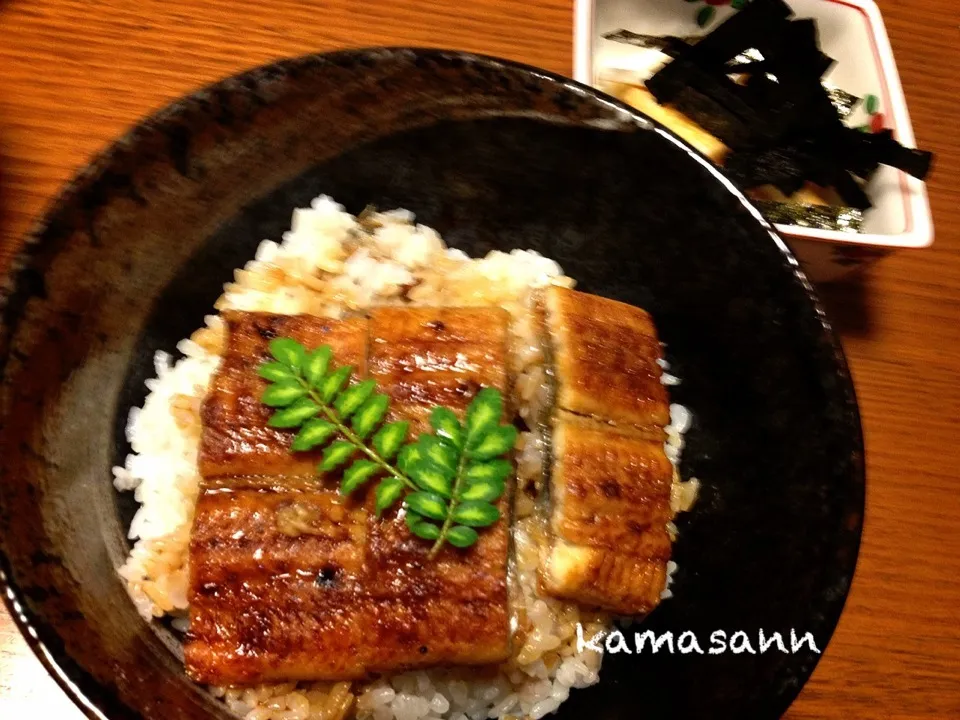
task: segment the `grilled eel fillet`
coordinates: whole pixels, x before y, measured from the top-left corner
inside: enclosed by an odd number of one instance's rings
[[[673,469],[663,450],[664,427],[669,421],[668,395],[660,380],[661,347],[650,315],[636,307],[560,287],[550,287],[543,293],[540,310],[554,379],[554,405],[546,421],[552,441],[552,457],[550,462],[548,527],[551,540],[541,554],[539,574],[542,587],[551,595],[626,614],[647,613],[657,605],[666,581],[666,564],[672,550],[665,523],[671,519],[670,496]]]
[[[480,387],[496,387],[506,394],[506,313],[488,309],[379,308],[368,317],[338,321],[306,316],[280,316],[257,313],[225,313],[229,334],[228,347],[202,410],[203,428],[200,456],[203,489],[198,501],[190,546],[190,628],[184,653],[189,676],[199,682],[220,685],[292,680],[336,680],[439,664],[483,664],[503,661],[510,651],[507,581],[508,521],[494,524],[467,551],[446,546],[432,562],[426,559],[430,544],[411,536],[398,510],[378,520],[374,517],[372,491],[343,499],[336,490],[338,477],[315,477],[317,458],[310,453],[291,455],[288,448],[294,432],[266,428],[269,411],[258,402],[265,385],[255,368],[268,357],[267,343],[272,337],[291,336],[310,347],[331,343],[336,364],[350,363],[394,396],[393,418],[411,420],[418,430],[426,429],[428,408],[440,402],[461,414]],[[503,518],[509,518],[509,491],[499,503]]]
[[[260,396],[268,383],[258,376],[258,366],[270,359],[267,346],[270,340],[279,337],[291,337],[311,349],[327,343],[332,348],[334,361],[339,365],[353,365],[356,377],[365,377],[368,338],[366,318],[335,320],[304,315],[277,315],[265,313],[230,312],[222,314],[228,329],[228,345],[201,409],[202,431],[198,465],[203,478],[252,475],[293,477],[314,475],[322,452],[290,453],[291,431],[268,427],[267,423],[273,410],[260,402]]]

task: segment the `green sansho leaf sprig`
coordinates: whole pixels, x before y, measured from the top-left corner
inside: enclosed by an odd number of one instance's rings
[[[377,517],[402,499],[407,527],[413,535],[434,542],[428,557],[434,558],[445,543],[464,549],[478,541],[477,529],[488,527],[501,519],[495,503],[503,494],[513,466],[504,456],[514,448],[518,431],[511,425],[500,424],[504,404],[501,393],[492,387],[481,390],[469,405],[463,423],[449,407],[434,407],[429,418],[433,432],[408,442],[409,422],[384,422],[391,398],[376,391],[375,380],[351,382],[352,366],[334,366],[332,349],[327,344],[311,351],[292,338],[276,338],[268,344],[273,360],[259,366],[259,375],[270,382],[260,400],[275,410],[269,421],[270,427],[298,429],[290,447],[292,453],[324,448],[318,471],[325,474],[344,466],[340,492],[347,496],[376,478],[375,507]]]

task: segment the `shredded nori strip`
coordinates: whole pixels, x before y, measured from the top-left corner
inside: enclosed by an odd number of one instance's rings
[[[753,200],[754,204],[768,221],[778,224],[787,224],[811,228],[855,233],[861,231],[863,220],[862,211],[853,208],[840,206],[813,205],[760,200]]]
[[[822,77],[835,61],[820,50],[816,22],[810,19],[792,19],[792,10],[781,0],[755,0],[695,43],[672,37],[663,38],[659,48],[672,58],[645,83],[658,103],[672,105],[721,140],[732,152],[723,164],[734,180],[746,189],[771,184],[789,196],[809,181],[834,188],[848,206],[863,210],[872,206],[862,186],[882,163],[924,180],[930,169],[933,154],[900,146],[889,130],[869,135],[845,126],[830,91],[823,86]],[[646,35],[629,38],[635,44],[655,45]],[[624,40],[628,37],[617,33],[616,39]]]
[[[659,36],[636,33],[623,28],[603,35],[605,39],[642,48],[656,50],[673,58],[683,49],[684,43],[695,44],[702,36],[689,37],[680,39],[670,36]],[[734,74],[765,73],[769,65],[754,47],[746,50],[727,63],[728,72]],[[856,95],[827,83],[823,83],[831,102],[842,119],[847,118],[861,101]]]

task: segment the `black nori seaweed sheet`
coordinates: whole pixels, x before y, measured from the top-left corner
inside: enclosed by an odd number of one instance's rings
[[[835,61],[820,51],[816,22],[810,19],[792,20],[792,10],[781,0],[755,0],[693,45],[675,37],[665,38],[665,51],[672,59],[647,81],[647,87],[660,104],[670,104],[708,130],[732,150],[724,166],[738,184],[748,189],[770,183],[789,196],[808,181],[834,188],[848,205],[862,210],[872,205],[861,186],[881,164],[891,165],[923,180],[928,174],[933,156],[928,152],[905,148],[894,140],[889,130],[871,136],[845,126],[820,79]],[[758,49],[764,60],[737,65],[730,62],[748,49]]]

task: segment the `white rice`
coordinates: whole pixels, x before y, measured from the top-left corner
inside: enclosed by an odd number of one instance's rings
[[[325,195],[294,211],[291,228],[278,243],[266,239],[216,303],[215,308],[290,314],[303,313],[334,317],[375,304],[502,306],[511,316],[512,369],[517,377],[514,404],[528,420],[543,391],[543,360],[530,310],[532,291],[550,284],[574,285],[555,262],[531,251],[491,252],[484,258],[471,259],[458,250],[447,248],[435,230],[415,223],[411,212],[397,210],[354,217]],[[541,444],[531,433],[522,434],[518,456],[517,522],[513,529],[516,554],[513,603],[516,627],[514,656],[495,672],[482,674],[463,669],[439,669],[399,674],[365,683],[285,683],[246,688],[211,688],[234,712],[248,720],[340,720],[351,713],[375,720],[457,720],[517,717],[539,718],[554,712],[574,689],[597,683],[602,656],[592,650],[576,653],[576,625],[581,622],[587,637],[610,627],[610,617],[581,610],[575,604],[538,596],[536,578],[538,538],[529,492],[539,475]],[[218,315],[209,315],[203,327],[176,347],[184,357],[174,363],[167,353],[156,353],[156,377],[147,381],[149,392],[143,407],[131,409],[126,431],[133,451],[113,473],[117,490],[133,490],[140,505],[128,532],[135,545],[120,572],[141,615],[148,619],[172,614],[177,629],[187,629],[188,541],[200,480],[196,465],[200,433],[199,407],[223,351],[225,328]],[[673,404],[665,450],[676,466],[690,418],[684,407]],[[696,481],[681,484],[677,475],[672,500],[674,510],[688,509],[696,492]],[[678,382],[664,370],[664,384]]]

